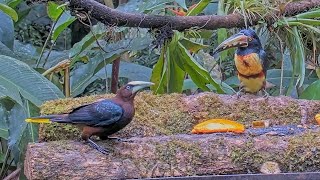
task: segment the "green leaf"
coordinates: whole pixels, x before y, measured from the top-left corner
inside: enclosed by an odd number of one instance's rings
[[[210,39],[212,38],[212,35],[213,31],[212,30],[208,30],[200,29],[202,30],[193,31],[195,30],[190,30],[185,32],[185,36],[183,37],[188,38],[195,38]]]
[[[8,139],[9,135],[9,131],[8,130],[9,128],[7,122],[7,113],[5,109],[1,104],[0,106],[0,137],[6,139]]]
[[[302,93],[300,97],[300,99],[316,100],[320,100],[320,80],[318,80],[314,82],[305,89]]]
[[[110,63],[118,57],[123,53],[129,51],[136,51],[141,50],[147,48],[150,44],[152,40],[150,37],[140,37],[138,38],[121,40],[115,43],[108,44],[104,49],[105,52],[102,51],[92,50],[93,53],[95,53],[95,56],[91,57],[88,63],[80,66],[73,71],[71,78],[71,93],[73,97],[83,92],[85,87],[90,84],[90,79],[97,73],[104,68],[106,64]]]
[[[2,12],[0,10],[0,41],[6,46],[10,49],[12,50],[13,49],[14,39],[14,28],[12,19],[8,16]],[[2,47],[1,50],[3,50]]]
[[[54,85],[48,80],[30,67],[26,64],[20,61],[10,57],[6,56],[0,55],[0,81],[3,88],[10,92],[18,91],[24,97],[29,100],[36,105],[39,106],[45,101],[64,97],[61,91]],[[8,96],[10,95],[8,92]]]
[[[208,46],[201,43],[195,42],[190,40],[186,38],[183,38],[180,40],[179,41],[184,47],[190,51],[195,53],[202,49],[207,48]]]
[[[163,48],[162,48],[160,56],[158,60],[153,69],[151,77],[151,82],[155,83],[155,85],[153,86],[151,86],[151,90],[157,94],[162,94],[166,92],[167,86],[166,69],[167,71],[164,61],[164,55],[166,51],[167,48],[165,44]]]
[[[15,10],[8,6],[4,4],[0,3],[0,10],[9,16],[16,22],[18,21],[18,15]]]
[[[185,0],[175,0],[176,3],[184,9],[186,10],[189,8],[187,8]]]
[[[70,24],[76,20],[76,19],[73,15],[72,17],[69,11],[64,11],[63,13],[58,20],[59,21],[57,21],[52,34],[52,40],[56,41],[59,36]]]
[[[301,87],[303,83],[305,76],[305,55],[304,46],[302,42],[302,38],[296,26],[295,28],[294,26],[293,30],[295,38],[295,52],[291,52],[291,53],[295,53],[293,58],[295,62],[294,65],[294,69],[295,75],[299,75],[299,87]]]
[[[64,10],[61,6],[60,8],[59,5],[52,1],[49,1],[47,7],[47,13],[51,20],[53,21],[57,21],[59,17],[60,17]]]
[[[224,92],[220,86],[210,75],[200,64],[198,64],[196,60],[192,57],[184,46],[179,42],[178,43],[178,47],[176,52],[174,53],[180,56],[180,58],[176,59],[182,68],[182,69],[186,71],[186,73],[190,75],[190,77],[197,86],[203,90],[207,91],[210,89],[205,85],[209,84],[213,85],[216,88],[218,93],[224,93]]]
[[[320,20],[313,19],[309,19],[295,18],[290,18],[286,19],[286,22],[283,21],[283,23],[282,21],[283,25],[300,25],[299,23],[307,24],[310,25],[315,26],[319,26],[320,24]]]
[[[189,89],[193,91],[197,90],[198,88],[198,86],[191,80],[193,79],[186,79],[185,81],[184,79],[183,90],[187,90]],[[226,93],[227,94],[234,94],[235,92],[232,87],[231,87],[227,84],[223,82],[220,82],[221,86],[224,90]],[[207,87],[212,91],[216,91],[217,89],[213,86],[210,84],[208,84]]]
[[[173,0],[159,0],[155,1],[147,1],[139,2],[139,10],[140,12],[144,12],[146,13],[153,10],[156,10],[165,8],[167,3],[170,3],[175,1]],[[130,2],[132,0],[128,1]]]
[[[12,8],[14,8],[19,5],[22,1],[23,0],[12,0],[7,3],[9,7],[10,6]]]
[[[187,12],[187,16],[193,16],[197,15],[203,11],[208,5],[211,1],[212,0],[201,0],[194,8]]]
[[[296,15],[297,18],[319,18],[320,16],[320,8],[316,9],[306,12]]]
[[[185,72],[178,66],[177,62],[179,62],[180,58],[183,58],[176,52],[178,52],[177,48],[178,42],[178,37],[176,34],[176,38],[171,41],[168,46],[168,48],[166,54],[166,59],[168,64],[167,68],[168,88],[168,93],[172,93],[175,92],[180,93],[182,92],[183,82],[183,81],[185,77]]]
[[[28,124],[24,121],[27,117],[27,115],[25,109],[21,106],[17,104],[11,109],[10,114],[8,120],[10,122],[9,125],[9,134],[8,145],[9,147],[13,152],[15,158],[16,163],[19,161],[20,155],[19,143],[21,139],[21,137],[27,125]]]
[[[91,45],[94,43],[105,34],[106,30],[106,28],[103,23],[98,23],[98,24],[93,26],[92,31],[92,33],[87,34],[81,41],[75,44],[74,45],[70,50],[69,53],[69,57],[72,58],[73,58],[78,55],[85,50]]]

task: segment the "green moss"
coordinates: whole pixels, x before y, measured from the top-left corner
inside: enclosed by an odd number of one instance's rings
[[[289,102],[287,106],[269,106],[269,103],[264,100],[258,101],[243,100],[228,102],[223,102],[220,97],[211,93],[203,94],[197,97],[197,105],[185,103],[185,95],[179,94],[154,95],[150,93],[143,92],[138,94],[135,100],[135,106],[136,110],[134,120],[125,128],[116,134],[116,136],[123,137],[136,137],[178,134],[182,133],[186,135],[190,133],[194,125],[205,120],[215,118],[224,118],[238,121],[242,123],[247,127],[251,127],[252,121],[263,120],[269,120],[271,125],[300,124],[300,107],[295,101]],[[46,102],[41,108],[42,114],[51,114],[68,113],[74,108],[87,103],[90,103],[102,98],[109,98],[115,95],[111,94],[106,95],[90,96],[79,98],[69,98]],[[79,133],[78,129],[60,124],[42,125],[40,135],[40,139],[47,140],[58,140],[78,137]]]
[[[300,123],[301,114],[300,113],[300,108],[298,104],[294,102],[290,102],[287,106],[269,106],[266,100],[251,102],[247,100],[236,101],[233,103],[227,103],[223,102],[216,96],[209,95],[205,95],[199,98],[199,102],[202,106],[201,111],[195,114],[195,118],[199,117],[203,119],[219,118],[235,120],[242,123],[246,125],[246,127],[250,127],[253,121],[262,120],[269,120],[272,125],[298,124]]]
[[[172,139],[166,143],[158,144],[156,146],[156,157],[158,157],[160,162],[162,162],[162,164],[166,164],[170,166],[166,167],[171,169],[170,170],[174,169],[178,171],[186,171],[188,175],[194,175],[198,162],[200,161],[201,153],[200,147],[195,144],[197,143],[192,143],[184,141],[177,139]],[[182,167],[178,165],[183,161],[185,165],[184,169],[178,169]],[[184,157],[180,156],[180,154],[184,154]]]
[[[248,168],[247,171],[258,173],[261,166],[264,162],[269,161],[273,161],[279,163],[281,168],[282,172],[295,172],[316,171],[319,169],[320,163],[320,139],[317,133],[310,132],[302,135],[291,136],[288,140],[288,148],[284,149],[279,149],[278,152],[276,148],[273,150],[268,151],[268,149],[264,150],[261,149],[257,150],[254,145],[253,141],[248,141],[245,145],[241,147],[233,148],[231,152],[232,161],[235,163]],[[270,136],[271,142],[274,137]],[[275,142],[274,145],[276,146]]]
[[[293,172],[313,171],[317,171],[319,170],[320,162],[320,140],[319,135],[320,134],[311,132],[296,138],[291,138],[289,142],[289,149],[284,155],[284,159],[286,163],[282,165],[288,170],[286,171]]]

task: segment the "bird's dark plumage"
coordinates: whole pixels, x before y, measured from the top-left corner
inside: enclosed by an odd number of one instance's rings
[[[67,123],[79,125],[83,128],[81,137],[89,143],[93,147],[103,153],[107,153],[108,152],[90,139],[91,135],[96,135],[103,139],[107,139],[109,135],[113,134],[123,128],[130,123],[134,115],[134,98],[137,92],[142,89],[150,86],[154,84],[149,82],[136,81],[132,81],[127,84],[119,89],[115,97],[110,99],[101,99],[95,102],[88,104],[83,105],[74,109],[69,113],[36,117],[27,119],[26,122],[39,122],[37,123],[50,122]]]
[[[119,105],[110,100],[102,100],[97,102],[79,107],[75,109],[70,113],[69,114],[66,119],[68,123],[81,124],[94,127],[100,127],[107,126],[111,124],[115,123],[120,120],[124,112],[124,109]]]

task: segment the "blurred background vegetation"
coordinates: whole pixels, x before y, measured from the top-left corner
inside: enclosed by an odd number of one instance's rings
[[[157,85],[151,89],[156,94],[179,92],[180,93],[192,94],[202,91],[211,91],[219,93],[233,94],[237,90],[239,83],[237,78],[233,59],[234,49],[228,50],[214,56],[210,55],[214,48],[229,36],[240,30],[235,28],[231,29],[206,30],[196,27],[180,32],[163,29],[150,30],[148,29],[108,26],[89,18],[87,14],[74,14],[69,11],[67,5],[55,2],[11,0],[0,0],[0,170],[0,180],[15,170],[22,168],[26,143],[37,141],[38,127],[32,124],[28,124],[23,120],[27,117],[39,115],[39,107],[44,101],[67,97],[75,97],[112,92],[119,86],[129,81],[134,80],[152,81]],[[161,0],[157,1],[139,0],[105,0],[100,2],[120,11],[173,16],[204,15],[241,13],[249,23],[253,16],[261,16],[261,22],[252,28],[256,30],[268,55],[269,65],[267,73],[268,91],[273,96],[284,95],[296,98],[320,100],[320,29],[320,8],[313,9],[291,17],[284,17],[279,15],[287,3],[292,1],[276,0],[245,0]],[[111,79],[112,63],[116,61],[120,62],[118,79]],[[267,14],[275,19],[275,23],[268,25],[262,20]],[[189,8],[196,4],[196,8]],[[117,63],[112,64],[116,68]]]

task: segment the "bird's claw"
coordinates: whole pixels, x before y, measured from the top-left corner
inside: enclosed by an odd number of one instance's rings
[[[93,141],[90,139],[87,140],[87,141],[91,147],[97,150],[103,154],[105,155],[109,154],[109,151],[97,144]]]
[[[269,94],[264,88],[263,91],[264,93],[263,98],[268,99],[270,95]]]
[[[241,94],[243,90],[243,88],[241,88],[236,94],[238,100],[241,96]]]

